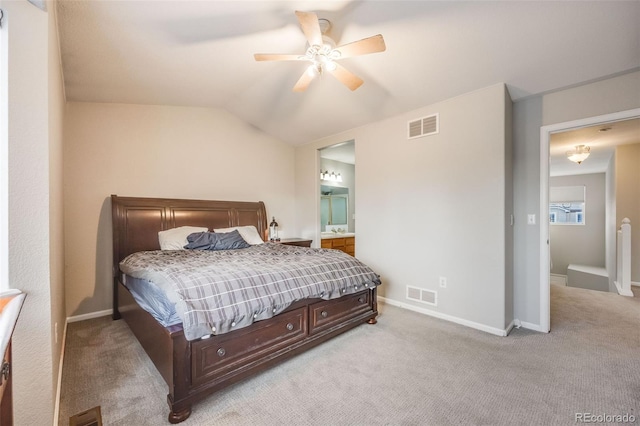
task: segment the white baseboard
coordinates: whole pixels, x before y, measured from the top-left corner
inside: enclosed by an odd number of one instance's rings
[[[535,324],[526,322],[521,322],[521,327],[524,328],[531,330],[540,332],[544,333],[548,333],[549,331],[542,328],[539,324]]]
[[[633,282],[632,280],[631,285],[631,286],[635,286],[640,287],[640,282]]]
[[[442,313],[419,307],[378,296],[378,301],[384,303],[419,313],[435,317],[482,331],[499,336],[506,336],[511,329],[501,329],[489,326]],[[513,325],[509,326],[513,328]]]
[[[614,281],[618,294],[628,297],[634,297],[634,295],[632,291],[630,290],[623,289],[621,284],[618,281]]]
[[[61,393],[61,386],[62,378],[63,366],[65,351],[67,328],[68,321],[65,321],[61,345],[61,352],[59,361],[57,385],[55,402],[54,413],[53,425],[58,425],[58,421],[60,405]]]
[[[103,316],[112,315],[113,311],[112,309],[108,309],[108,310],[99,311],[90,313],[73,316],[67,318],[67,323],[69,323],[81,321],[96,318],[102,317]]]
[[[504,335],[508,335],[516,325],[516,319],[515,319],[511,321],[511,322],[507,327],[505,331],[507,333]]]
[[[556,285],[567,286],[567,275],[557,274],[550,273],[550,283]]]

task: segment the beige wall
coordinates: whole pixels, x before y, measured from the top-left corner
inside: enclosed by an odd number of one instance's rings
[[[275,215],[279,223],[282,237],[293,236],[294,216],[294,148],[260,132],[223,110],[200,108],[112,104],[68,103],[65,120],[64,172],[66,283],[66,299],[67,315],[72,316],[112,309],[112,272],[110,195],[255,201],[260,200],[265,202],[269,216]]]
[[[59,326],[61,334],[65,318],[63,278],[62,227],[62,110],[63,98],[59,64],[59,54],[54,15],[45,13],[25,1],[0,1],[4,14],[3,26],[9,31],[8,67],[9,97],[10,111],[8,125],[9,143],[9,277],[11,286],[27,292],[27,297],[15,330],[13,351],[14,423],[18,425],[46,425],[52,423],[61,339],[57,341],[53,332],[55,322],[62,322]]]
[[[640,283],[640,143],[635,144],[618,146],[616,150],[616,218],[617,228],[619,228],[624,218],[629,218],[631,222],[632,236],[632,245],[631,249],[632,255],[631,278],[633,282]]]
[[[318,149],[348,140],[355,140],[356,154],[356,224],[357,256],[380,274],[383,282],[380,291],[386,298],[496,330],[505,329],[505,212],[512,208],[505,205],[505,98],[504,85],[496,85],[389,119],[347,131],[296,149],[296,206],[298,230],[302,236],[317,239],[318,222]],[[407,141],[407,121],[436,112],[440,114],[440,134]],[[407,285],[438,291],[438,307],[408,301],[405,296]],[[439,287],[439,276],[448,278],[448,286],[445,290]]]
[[[49,87],[48,95],[49,129],[49,249],[51,300],[51,330],[53,353],[53,385],[56,389],[61,358],[64,330],[66,318],[65,301],[64,264],[64,244],[63,173],[63,116],[65,103],[59,49],[59,45],[55,7],[51,6],[48,15],[49,33],[48,37]]]

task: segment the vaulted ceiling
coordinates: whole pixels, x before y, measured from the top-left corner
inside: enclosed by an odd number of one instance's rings
[[[498,83],[505,82],[513,100],[640,68],[640,1],[557,1],[352,1],[187,1],[147,0],[139,1],[60,0],[57,7],[64,81],[67,101],[173,105],[224,108],[259,129],[289,144],[300,144]],[[255,62],[253,53],[304,53],[307,43],[293,11],[312,11],[332,22],[332,36],[339,45],[377,34],[383,34],[387,48],[385,52],[343,59],[339,62],[364,80],[364,84],[353,92],[327,74],[314,81],[306,91],[297,94],[291,89],[308,65],[302,62]]]

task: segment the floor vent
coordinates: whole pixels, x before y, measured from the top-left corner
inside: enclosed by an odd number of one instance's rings
[[[408,139],[411,139],[437,134],[439,133],[439,114],[438,113],[414,120],[408,122]]]
[[[77,414],[69,418],[69,426],[101,426],[104,424],[102,422],[100,406],[98,406]]]
[[[407,286],[407,293],[406,295],[407,299],[416,301],[434,306],[437,306],[437,292],[431,290],[421,289],[415,287]]]

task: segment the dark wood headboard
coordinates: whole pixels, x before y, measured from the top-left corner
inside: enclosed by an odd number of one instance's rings
[[[210,201],[201,200],[127,197],[111,196],[113,234],[114,318],[117,314],[117,294],[119,274],[119,263],[128,255],[138,251],[159,250],[158,232],[181,226],[202,226],[210,229],[249,225],[254,225],[264,240],[268,228],[266,210],[263,202]]]

